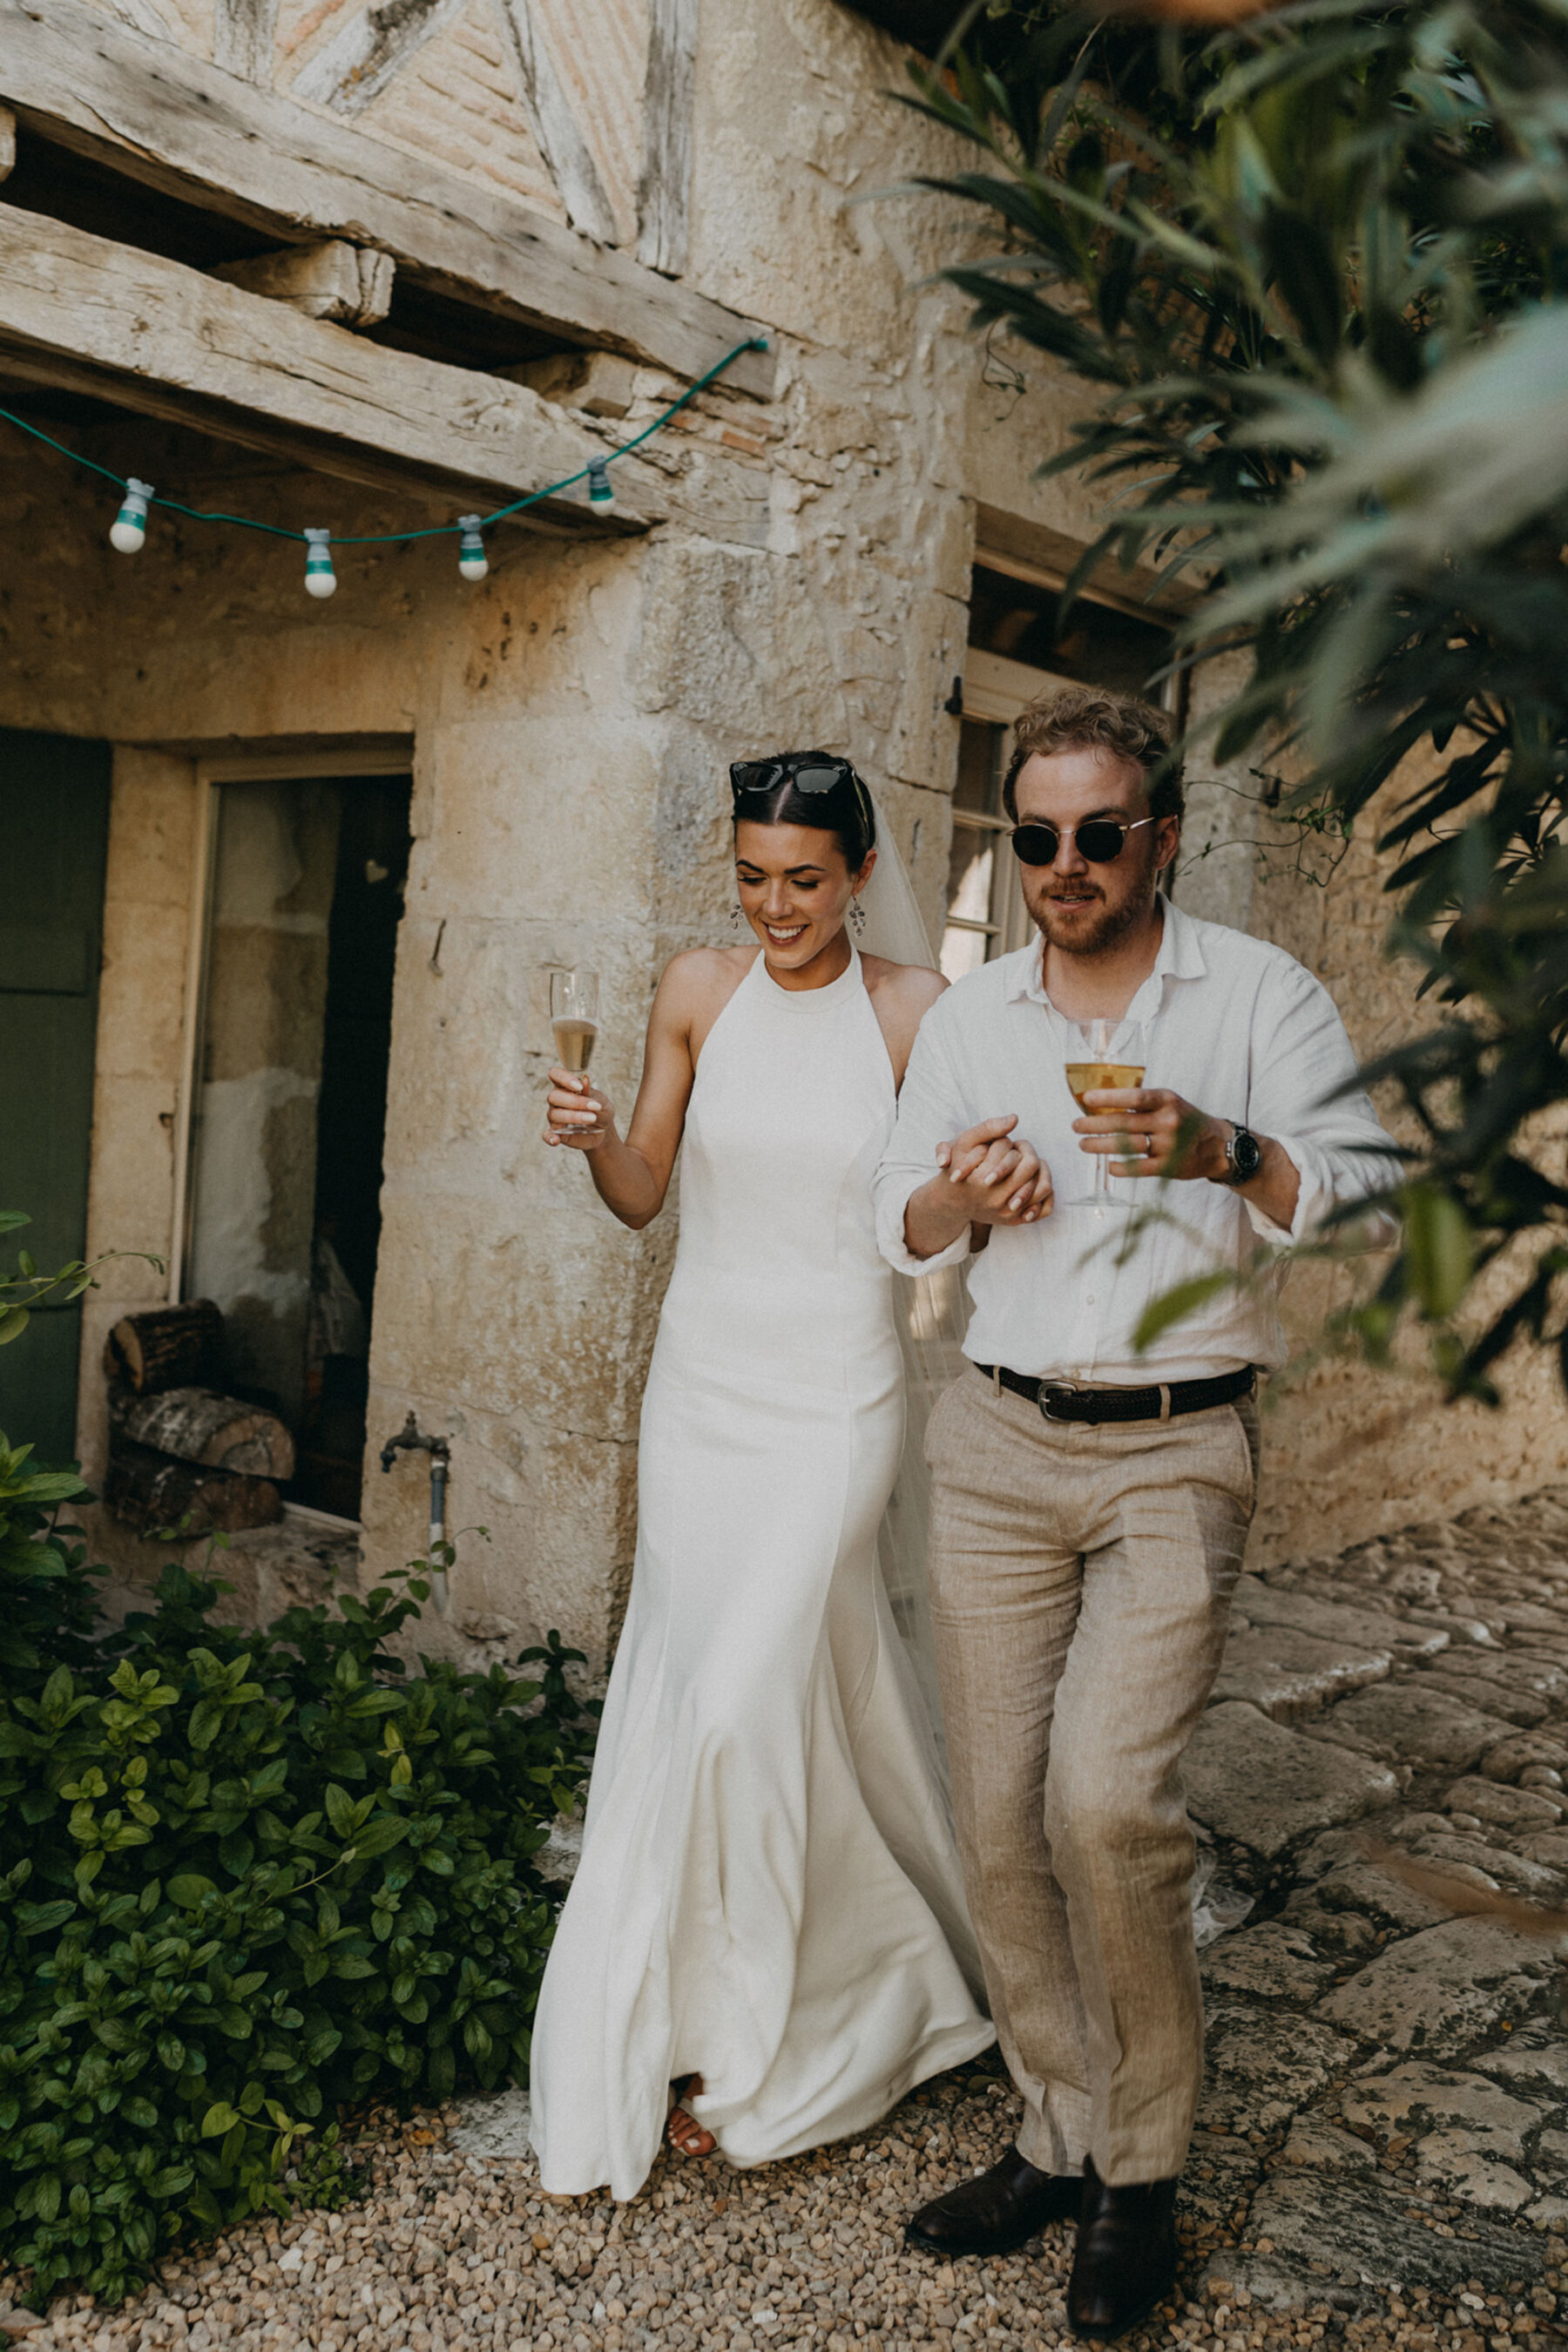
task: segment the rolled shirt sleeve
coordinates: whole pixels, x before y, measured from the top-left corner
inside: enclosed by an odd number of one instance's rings
[[[1342,1021],[1326,988],[1303,968],[1282,959],[1271,975],[1254,1037],[1248,1124],[1283,1148],[1298,1171],[1300,1181],[1295,1213],[1288,1232],[1243,1199],[1253,1228],[1262,1239],[1281,1247],[1312,1238],[1331,1214],[1397,1184],[1402,1168],[1365,1089],[1355,1083],[1357,1062]],[[1398,1223],[1392,1212],[1380,1207],[1341,1229],[1343,1238],[1364,1249],[1388,1248],[1398,1241]]]
[[[943,1044],[942,998],[928,1011],[918,1032],[900,1089],[895,1128],[872,1184],[878,1244],[885,1260],[898,1271],[914,1276],[963,1263],[971,1252],[968,1226],[945,1250],[921,1259],[906,1245],[904,1228],[907,1205],[913,1193],[937,1172],[936,1146],[952,1139],[968,1123],[963,1092],[948,1062]]]

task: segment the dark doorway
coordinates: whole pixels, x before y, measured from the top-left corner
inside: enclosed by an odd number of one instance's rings
[[[298,1461],[288,1498],[350,1518],[359,1516],[369,1345],[380,1237],[380,1204],[396,938],[409,858],[409,779],[401,776],[266,779],[219,785],[198,1095],[193,1133],[192,1219],[186,1294],[212,1297],[224,1311],[231,1388],[279,1412],[296,1435]]]
[[[110,754],[107,744],[31,731],[0,730],[0,826],[8,885],[0,927],[0,1208],[26,1213],[31,1223],[0,1238],[0,1257],[10,1266],[20,1246],[46,1271],[80,1256],[85,1247],[100,946],[110,786]],[[0,1426],[14,1445],[31,1442],[39,1460],[61,1464],[75,1457],[81,1305],[46,1304],[19,1339],[0,1348]]]

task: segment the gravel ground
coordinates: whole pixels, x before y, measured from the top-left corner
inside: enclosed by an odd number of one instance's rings
[[[1004,2151],[1016,2125],[1015,2096],[994,2074],[962,2073],[941,2078],[900,2105],[879,2137],[743,2175],[719,2165],[666,2161],[636,2203],[542,2198],[531,2162],[465,2158],[447,2146],[447,2118],[423,2114],[403,2126],[384,2118],[356,2152],[373,2175],[367,2200],[340,2212],[232,2231],[201,2257],[168,2263],[149,2290],[114,2313],[64,2296],[28,2339],[30,2352],[150,2352],[163,2347],[281,2352],[295,2347],[520,2352],[622,2352],[622,2347],[820,2346],[827,2352],[893,2352],[902,2345],[1036,2347],[1071,2345],[1063,2305],[1071,2233],[1053,2228],[1035,2248],[996,2262],[941,2265],[902,2248],[901,2221],[921,2200]],[[1373,2351],[1496,2352],[1533,2337],[1532,2350],[1568,2342],[1551,2324],[1563,2243],[1552,2238],[1546,2282],[1527,2297],[1482,2293],[1479,2282],[1442,2296],[1418,2286],[1357,2318],[1355,2291],[1326,2277],[1322,2301],[1295,2315],[1267,2314],[1213,2278],[1124,2340],[1131,2347],[1181,2344],[1231,2352],[1331,2341]],[[1184,2276],[1194,2279],[1234,2236],[1189,2214],[1184,2222]]]
[[[1510,1897],[1568,1904],[1568,1488],[1243,1578],[1223,1677],[1187,1759],[1190,1801],[1216,1872],[1210,1901],[1248,1916],[1203,1955],[1209,2024],[1205,2091],[1181,2195],[1184,2297],[1124,2342],[1230,2352],[1320,2343],[1430,2352],[1568,2351],[1557,2290],[1568,2284],[1568,2064],[1560,1960],[1548,1938],[1517,1934],[1499,1907]],[[1017,2128],[1016,2095],[989,2059],[917,2091],[872,2138],[750,2173],[668,2158],[634,2203],[543,2198],[518,2118],[521,2097],[366,2124],[353,2150],[367,2184],[359,2205],[241,2230],[163,2271],[146,2292],[114,2312],[71,2295],[29,2314],[26,2280],[0,2275],[0,2336],[26,2336],[36,2352],[581,2352],[780,2346],[894,2352],[903,2346],[1069,2346],[1064,2307],[1069,2231],[999,2262],[940,2265],[902,2247],[902,2221],[920,2203],[1003,2154]],[[1452,1919],[1386,1861],[1401,1852],[1498,1902],[1489,1916]]]

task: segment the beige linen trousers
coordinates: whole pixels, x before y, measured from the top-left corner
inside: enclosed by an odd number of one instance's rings
[[[1000,2045],[1026,2107],[1017,2146],[1029,2163],[1056,2174],[1080,2172],[1086,2155],[1111,2186],[1167,2179],[1182,2170],[1201,2084],[1204,2026],[1189,1896],[1194,1851],[1180,1775],[1181,1759],[1215,1680],[1256,1491],[1258,1416],[1252,1398],[1167,1421],[1095,1425],[1056,1423],[972,1368],[940,1400],[926,1437],[932,1483],[931,1602],[962,1864]]]

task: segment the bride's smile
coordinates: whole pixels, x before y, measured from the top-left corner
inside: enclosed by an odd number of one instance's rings
[[[786,987],[816,987],[834,980],[848,966],[848,947],[844,926],[853,899],[868,882],[877,854],[871,849],[863,866],[853,873],[829,835],[816,826],[742,821],[736,824],[736,877],[741,911],[760,942],[772,975]]]

